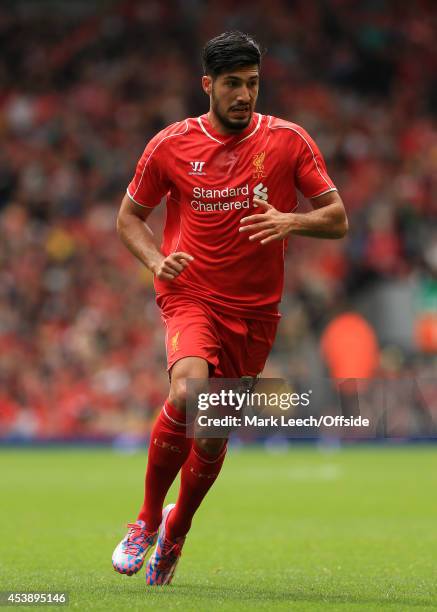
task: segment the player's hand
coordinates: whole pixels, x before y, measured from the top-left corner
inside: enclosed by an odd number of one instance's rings
[[[250,232],[249,240],[252,241],[258,240],[263,245],[273,241],[282,240],[288,236],[291,230],[291,217],[292,213],[284,213],[279,211],[267,202],[258,198],[254,198],[254,203],[262,208],[262,212],[241,219],[241,226],[239,229],[240,232]]]
[[[161,280],[173,280],[178,277],[194,258],[190,255],[184,252],[175,252],[165,257],[152,268],[152,270],[157,278]]]

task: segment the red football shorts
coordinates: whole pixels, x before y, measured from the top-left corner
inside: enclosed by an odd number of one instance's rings
[[[262,371],[275,339],[278,321],[265,321],[240,318],[214,310],[206,304],[194,301],[184,296],[168,295],[160,297],[161,316],[166,327],[166,344],[168,371],[180,359],[191,356],[200,357],[209,362],[212,377],[237,378],[243,376],[256,376]]]

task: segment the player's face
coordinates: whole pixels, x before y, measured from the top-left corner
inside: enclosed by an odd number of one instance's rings
[[[250,124],[258,95],[259,87],[259,70],[257,65],[253,66],[236,69],[228,73],[221,74],[213,80],[209,77],[205,77],[207,86],[205,89],[210,96],[211,104],[211,108],[216,118],[225,130],[233,132],[237,132],[243,130]]]

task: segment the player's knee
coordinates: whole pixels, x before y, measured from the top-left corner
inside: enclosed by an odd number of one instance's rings
[[[217,457],[223,449],[226,443],[226,439],[212,438],[201,438],[196,440],[195,444],[198,448],[205,453],[213,457]]]
[[[186,407],[187,399],[187,386],[186,379],[180,379],[172,381],[172,382],[169,394],[169,401],[177,410],[181,411],[185,411]]]
[[[171,404],[175,406],[175,408],[181,411],[185,411],[190,398],[190,397],[195,401],[196,393],[196,389],[193,384],[187,385],[187,380],[185,377],[172,381],[172,382],[169,394],[169,400]]]
[[[176,409],[185,412],[187,405],[191,399],[192,402],[196,402],[197,395],[202,391],[204,383],[202,379],[197,379],[193,376],[188,386],[187,381],[188,377],[180,377],[172,379],[169,395],[169,400],[171,404],[175,406]]]

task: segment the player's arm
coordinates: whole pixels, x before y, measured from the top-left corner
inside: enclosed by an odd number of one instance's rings
[[[323,238],[343,238],[347,233],[349,228],[348,221],[344,205],[339,192],[335,190],[309,199],[314,210],[305,214],[294,214],[294,227],[292,233]]]
[[[173,280],[184,270],[193,259],[189,254],[182,252],[175,252],[166,257],[161,253],[151,229],[147,224],[147,220],[153,209],[136,204],[127,194],[123,198],[117,218],[117,231],[120,238],[127,248],[158,278],[162,280]]]
[[[306,213],[282,213],[266,202],[254,197],[254,202],[261,208],[262,212],[242,219],[241,223],[240,232],[250,232],[249,240],[259,240],[263,245],[276,240],[281,240],[293,234],[319,238],[336,239],[344,237],[348,230],[348,222],[344,206],[340,196],[337,191],[332,191],[310,199],[313,210]]]
[[[336,239],[343,238],[346,234],[348,230],[348,222],[343,202],[337,191],[331,191],[317,197],[310,198],[310,200],[313,210],[306,213],[290,213],[290,221],[289,234],[294,234],[319,238]]]
[[[337,190],[309,199],[311,203],[313,210],[305,213],[289,213],[288,220],[287,234],[294,234],[319,238],[336,239],[343,238],[346,234],[348,230],[348,222],[344,204]]]

